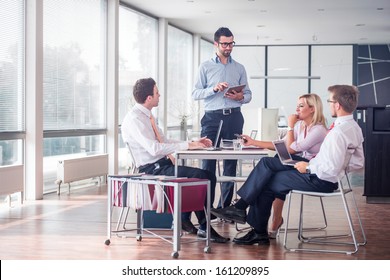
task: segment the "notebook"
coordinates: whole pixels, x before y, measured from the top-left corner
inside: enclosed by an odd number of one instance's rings
[[[245,88],[246,84],[242,84],[244,85],[240,85],[229,87],[226,92],[227,93],[235,94],[233,92],[233,90],[237,92],[240,92]]]
[[[292,166],[296,165],[294,164],[301,161],[298,160],[293,160],[290,153],[289,154],[288,149],[284,140],[276,140],[272,141],[273,144],[277,153],[282,164]]]

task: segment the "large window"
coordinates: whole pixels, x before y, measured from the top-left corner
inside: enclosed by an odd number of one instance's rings
[[[192,70],[193,68],[193,60],[192,35],[172,26],[168,26],[168,48],[167,67],[168,71],[167,80],[167,94],[167,106],[168,110],[167,121],[168,128],[171,128],[168,135],[173,138],[186,138],[187,125],[192,125],[192,116],[197,114],[195,103],[192,99],[191,94],[193,86]]]
[[[119,17],[119,112],[118,110],[119,123],[121,123],[129,109],[134,104],[133,97],[133,86],[138,79],[151,77],[157,81],[157,29],[158,27],[156,19],[146,16],[125,7],[121,6]]]
[[[158,24],[156,19],[147,16],[123,6],[121,6],[119,16],[119,97],[119,106],[118,113],[119,123],[121,123],[129,109],[133,106],[135,102],[133,98],[133,86],[138,79],[151,77],[157,81],[157,58]],[[126,148],[122,141],[122,137],[119,137],[119,173],[127,172],[127,167],[130,162]]]
[[[44,150],[44,179],[50,186],[54,182],[55,174],[52,169],[52,164],[58,156],[71,155],[84,155],[105,152],[104,130],[106,126],[105,101],[105,85],[104,81],[105,65],[105,27],[106,13],[105,0],[44,0],[43,29],[44,60],[43,65],[43,87],[44,91],[43,100],[43,125],[45,133]],[[91,138],[91,134],[97,134]]]
[[[24,91],[24,1],[20,0],[5,0],[0,2],[0,166],[6,165],[19,164],[23,162],[23,138],[25,128],[24,105],[25,98]]]

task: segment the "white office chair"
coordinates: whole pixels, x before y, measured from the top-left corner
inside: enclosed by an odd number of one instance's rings
[[[130,207],[122,207],[120,211],[120,212],[117,223],[116,230],[119,231],[120,225],[122,222],[122,229],[125,230],[126,228],[126,223],[130,209]],[[126,142],[125,144],[128,150],[129,155],[130,157],[130,161],[128,170],[128,174],[135,174],[139,172],[138,167],[137,169],[136,164],[134,156],[128,143]],[[137,219],[140,219],[141,217],[137,212]],[[125,215],[123,214],[126,213]]]
[[[343,176],[339,176],[338,185],[338,189],[331,193],[310,192],[294,190],[290,191],[288,198],[287,210],[287,214],[284,231],[284,246],[286,250],[293,251],[323,252],[332,253],[341,253],[352,254],[357,252],[360,246],[365,245],[367,241],[355,198],[351,186],[347,168],[350,157],[349,158],[342,173]],[[349,232],[347,234],[329,235],[327,233],[328,229],[320,236],[305,236],[304,233],[310,231],[303,228],[304,198],[305,196],[325,198],[332,197],[338,198],[342,203],[348,223]],[[294,194],[300,195],[300,206],[298,230],[298,240],[301,241],[297,247],[289,247],[287,243],[287,238],[289,234],[289,223],[291,204],[291,199]],[[359,227],[361,240],[358,241],[347,199],[346,194],[350,194],[350,199],[352,203]],[[341,248],[336,250],[335,246],[344,246]],[[326,245],[331,245],[331,247],[323,247]],[[338,241],[335,239],[344,239]]]

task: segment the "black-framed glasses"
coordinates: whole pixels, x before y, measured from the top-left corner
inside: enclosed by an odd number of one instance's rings
[[[231,42],[218,42],[218,44],[222,46],[224,48],[229,47],[227,46],[232,47],[236,46],[235,45],[235,42],[233,41]]]
[[[333,100],[327,99],[327,102],[330,103],[336,103],[338,102]]]

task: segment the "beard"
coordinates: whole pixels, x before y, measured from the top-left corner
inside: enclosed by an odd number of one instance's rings
[[[225,57],[229,57],[231,53],[231,50],[224,50],[222,53],[223,56]]]

